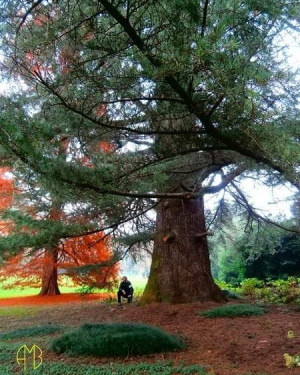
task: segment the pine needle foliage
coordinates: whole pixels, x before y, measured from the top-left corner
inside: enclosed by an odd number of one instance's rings
[[[1,21],[0,27],[1,49],[4,56],[0,74],[27,83],[21,94],[0,98],[0,154],[8,154],[9,166],[14,161],[21,176],[31,189],[31,197],[53,197],[52,204],[72,209],[75,216],[87,217],[101,226],[98,230],[110,230],[117,239],[130,227],[135,234],[145,233],[145,225],[153,233],[152,219],[146,215],[164,198],[194,200],[208,193],[213,194],[231,185],[233,198],[256,219],[261,220],[245,200],[245,195],[233,180],[247,171],[267,170],[267,175],[279,185],[283,180],[299,184],[299,77],[288,66],[280,39],[292,30],[299,32],[300,16],[298,0],[272,0],[262,4],[258,0],[195,1],[164,0],[159,2],[135,1],[82,0],[37,1],[33,5],[20,0],[0,2]],[[40,245],[54,245],[54,233],[36,238]],[[134,248],[126,237],[118,246],[125,254]],[[23,239],[17,237],[11,240],[14,250]],[[213,183],[216,172],[223,178],[221,184]],[[0,253],[6,253],[6,243],[0,244]]]
[[[55,339],[51,344],[52,350],[58,354],[65,353],[71,356],[77,356],[81,355],[98,357],[107,356],[120,356],[139,355],[171,351],[183,349],[185,346],[182,341],[158,328],[144,324],[132,323],[112,323],[108,324],[85,324],[71,332],[66,333],[59,338]]]

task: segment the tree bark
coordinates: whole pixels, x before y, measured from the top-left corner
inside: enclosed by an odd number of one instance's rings
[[[150,274],[144,293],[141,299],[141,304],[155,302],[185,303],[199,301],[225,301],[226,299],[220,289],[214,282],[211,272],[207,239],[207,235],[200,235],[206,233],[203,198],[201,197],[195,200],[186,200],[188,199],[162,201],[157,208],[157,228],[154,243],[154,249]]]
[[[54,251],[46,251],[42,279],[42,288],[39,294],[40,295],[59,295],[60,291],[58,286],[58,282],[57,265],[58,254],[57,250],[52,250]]]

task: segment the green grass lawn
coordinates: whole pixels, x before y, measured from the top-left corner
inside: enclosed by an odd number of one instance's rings
[[[38,295],[40,290],[39,288],[33,288],[27,287],[23,289],[18,288],[8,289],[4,289],[0,287],[0,298],[4,298],[17,297],[27,296]],[[78,288],[76,287],[60,287],[60,291],[63,293],[74,293],[78,292]]]
[[[25,296],[29,296],[38,295],[40,288],[34,288],[28,287],[22,288],[5,289],[2,284],[0,287],[0,298],[20,297]],[[129,278],[135,290],[135,295],[137,296],[141,295],[146,285],[147,279],[143,278],[139,276],[133,276]],[[70,286],[60,286],[61,293],[79,293],[81,289],[77,286],[72,286],[70,282],[66,281]],[[92,292],[97,293],[101,293],[106,292],[102,290],[96,289]]]

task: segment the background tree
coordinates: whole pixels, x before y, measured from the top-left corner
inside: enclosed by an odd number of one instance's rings
[[[144,294],[144,301],[161,300],[180,302],[224,298],[213,282],[209,263],[203,200],[203,194],[213,193],[231,184],[237,201],[258,219],[235,180],[244,171],[263,170],[273,185],[288,180],[297,185],[299,157],[298,130],[299,117],[297,80],[280,61],[282,47],[277,45],[278,35],[290,27],[297,27],[299,19],[298,1],[270,1],[267,5],[252,1],[187,1],[179,4],[177,0],[165,2],[146,2],[135,0],[124,2],[102,0],[96,3],[91,1],[48,3],[40,1],[27,8],[19,1],[9,2],[4,10],[8,21],[3,33],[6,67],[24,79],[29,88],[21,100],[3,101],[2,107],[0,141],[5,150],[24,162],[44,184],[51,185],[52,194],[57,193],[64,203],[84,202],[79,211],[96,210],[101,213],[106,227],[111,229],[115,238],[130,247],[154,238],[151,232],[155,231],[153,259],[149,281]],[[64,159],[57,157],[55,139],[66,135],[73,144],[73,153],[87,155],[95,168],[80,165],[75,158]],[[106,141],[115,148],[109,153],[93,153],[89,145],[100,140]],[[147,213],[154,207],[157,211],[156,228]],[[221,183],[213,182],[216,172],[221,176]]]
[[[2,168],[0,184],[1,192],[1,204],[4,216],[8,214],[9,218],[3,221],[5,241],[7,249],[6,256],[6,261],[0,269],[0,277],[7,287],[24,286],[41,287],[40,295],[51,295],[60,294],[59,287],[59,281],[66,275],[70,276],[75,284],[91,288],[111,288],[115,283],[119,267],[112,258],[109,236],[102,232],[96,231],[81,237],[75,236],[64,239],[56,224],[60,225],[65,220],[77,224],[80,229],[82,225],[87,229],[87,223],[90,219],[71,215],[68,219],[68,214],[64,211],[66,207],[60,202],[56,195],[54,201],[48,191],[43,191],[39,185],[27,185],[22,178],[24,171],[19,173],[18,186],[18,193],[13,200],[15,184],[11,168]],[[65,138],[59,141],[58,152],[60,156],[66,151],[68,144]],[[10,250],[17,254],[10,257]],[[80,161],[87,164],[86,160]],[[14,209],[10,211],[6,211],[10,208]]]
[[[110,261],[111,255],[109,237],[103,238],[104,233],[98,233],[80,237],[74,237],[60,243],[56,250],[57,256],[57,261],[53,264],[53,259],[45,249],[33,252],[28,249],[21,251],[16,255],[8,260],[0,269],[0,280],[4,283],[6,288],[27,286],[41,288],[40,295],[49,295],[60,294],[58,287],[59,283],[64,283],[64,276],[69,276],[75,285],[77,285],[88,288],[107,288],[109,289],[115,285],[119,268],[116,264],[111,266]],[[48,280],[49,269],[52,278],[57,277],[54,281]],[[52,268],[55,268],[55,272],[52,272]],[[52,288],[57,284],[57,288]],[[104,265],[106,261],[107,266]]]
[[[216,278],[232,283],[239,283],[245,278],[256,278],[264,280],[270,278],[280,278],[284,279],[290,276],[299,276],[300,246],[299,238],[299,233],[295,232],[288,232],[282,228],[297,229],[299,220],[296,208],[299,205],[297,199],[291,206],[294,217],[282,220],[279,217],[277,222],[278,226],[270,225],[267,223],[247,222],[247,218],[232,204],[229,206],[231,211],[235,213],[234,219],[227,216],[227,220],[223,220],[221,228],[218,222],[214,223],[215,236],[210,241],[210,245],[213,250],[211,255],[213,260],[213,273]]]

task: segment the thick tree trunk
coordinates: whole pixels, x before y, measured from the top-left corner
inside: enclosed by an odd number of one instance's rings
[[[182,303],[198,301],[226,301],[225,297],[219,288],[214,282],[211,273],[205,223],[203,199],[201,198],[195,200],[170,200],[161,202],[157,210],[157,229],[154,244],[154,249],[149,279],[141,300],[142,305],[154,301],[161,302],[165,301],[173,303]]]
[[[43,269],[42,284],[42,288],[39,294],[40,295],[59,295],[60,291],[58,286],[57,263],[57,259],[58,255],[57,250],[52,250],[54,251],[47,251],[45,255],[45,260]]]

